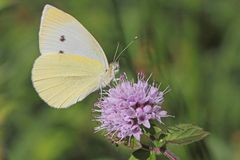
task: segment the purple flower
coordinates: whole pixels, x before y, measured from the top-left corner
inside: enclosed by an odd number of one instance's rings
[[[128,80],[127,79],[126,75],[121,75],[115,86],[106,91],[106,95],[101,98],[95,105],[96,107],[95,112],[101,113],[95,119],[100,122],[100,126],[96,127],[96,131],[102,130],[106,131],[108,136],[112,139],[118,139],[114,140],[117,144],[123,140],[128,139],[135,137],[140,142],[140,137],[143,132],[143,127],[147,128],[151,127],[150,120],[156,120],[160,122],[162,117],[166,117],[168,116],[166,111],[162,110],[161,106],[163,102],[164,93],[157,88],[154,84],[148,84],[148,81],[144,79],[144,75],[141,73],[138,74],[138,81],[135,83]]]

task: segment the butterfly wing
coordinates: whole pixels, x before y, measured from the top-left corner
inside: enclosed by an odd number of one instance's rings
[[[109,67],[106,57],[102,49],[98,43],[94,38],[74,17],[50,5],[45,5],[42,15],[39,36],[39,42],[41,55],[35,62],[32,71],[32,79],[34,87],[42,99],[51,106],[57,108],[65,108],[85,98],[89,94],[97,89],[101,86],[101,80],[102,76]]]
[[[104,52],[98,43],[94,38],[75,18],[68,14],[50,5],[46,5],[43,11],[41,20],[39,36],[39,41],[40,51],[42,55],[46,54],[57,53],[68,53],[75,54],[86,57],[98,60],[99,61],[104,64],[105,69],[108,69],[108,62],[104,53]]]
[[[59,54],[49,53],[51,54],[42,55],[38,57],[34,64],[32,72],[32,78],[33,84],[39,95],[43,100],[51,106],[57,108],[65,108],[83,99],[88,95],[100,87],[101,76],[104,72],[104,66],[99,61],[85,57],[77,55],[69,54]]]

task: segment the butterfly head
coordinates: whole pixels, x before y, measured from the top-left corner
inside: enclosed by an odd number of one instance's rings
[[[119,63],[117,62],[112,62],[109,66],[109,67],[106,71],[101,80],[101,87],[105,87],[107,85],[115,78],[115,74],[119,71]]]
[[[114,76],[119,70],[119,62],[114,62],[110,64],[109,69],[110,73]]]

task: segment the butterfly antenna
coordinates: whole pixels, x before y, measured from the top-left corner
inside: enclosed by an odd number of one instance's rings
[[[116,58],[115,60],[119,47],[119,45],[120,45],[118,41],[117,46],[114,56],[113,61],[114,62],[116,62]]]
[[[121,55],[122,55],[124,51],[130,47],[138,38],[136,35],[133,40],[130,42],[128,44],[119,54],[116,58],[117,61]]]

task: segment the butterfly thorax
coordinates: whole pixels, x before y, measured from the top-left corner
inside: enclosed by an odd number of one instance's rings
[[[101,87],[105,87],[106,86],[115,78],[115,74],[119,71],[119,63],[117,62],[112,62],[109,66],[109,67],[106,71],[101,80],[102,81],[101,86]]]

